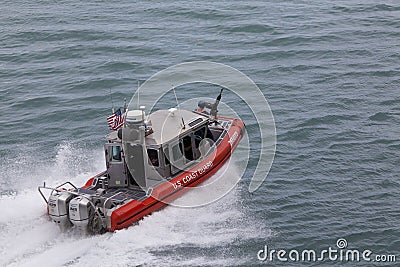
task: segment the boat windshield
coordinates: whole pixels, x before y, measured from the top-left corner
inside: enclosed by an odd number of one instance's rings
[[[120,161],[122,160],[121,155],[121,147],[119,146],[112,146],[112,160],[115,161]]]

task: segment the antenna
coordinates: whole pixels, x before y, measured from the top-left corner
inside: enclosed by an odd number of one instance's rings
[[[185,129],[186,128],[185,123],[183,117],[181,117],[181,118],[183,125],[183,129]]]
[[[140,85],[140,80],[137,81],[137,86],[138,100],[138,108],[140,108],[140,89],[139,91]]]
[[[110,86],[110,95],[112,107],[112,113],[116,112],[114,110],[113,100],[112,95],[112,90]]]
[[[172,89],[174,94],[177,105],[177,109],[179,110],[180,109],[179,104],[175,90],[174,86],[172,84]]]
[[[175,90],[174,86],[172,84],[172,89],[174,94],[177,105],[177,109],[180,110],[180,108],[177,96]],[[183,117],[183,115],[181,118],[183,126],[181,127],[184,129],[186,128],[185,123]]]

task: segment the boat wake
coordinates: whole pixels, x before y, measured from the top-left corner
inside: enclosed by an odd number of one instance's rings
[[[227,251],[230,245],[238,240],[246,240],[269,236],[268,230],[258,228],[245,213],[241,205],[240,189],[236,187],[220,200],[205,206],[193,208],[184,208],[169,206],[146,217],[137,224],[126,229],[98,236],[83,235],[73,229],[68,232],[62,233],[46,214],[46,206],[33,183],[39,184],[44,180],[54,184],[67,178],[77,184],[83,184],[88,177],[104,169],[102,158],[96,158],[102,151],[92,151],[90,159],[75,159],[72,163],[69,159],[73,152],[76,156],[76,148],[71,145],[64,145],[59,147],[56,161],[51,164],[39,166],[32,170],[32,165],[19,171],[16,180],[30,175],[28,189],[21,189],[26,183],[16,184],[9,190],[2,191],[0,198],[0,243],[5,245],[0,247],[0,266],[120,266],[155,265],[159,266],[212,265],[232,265],[245,263],[246,259],[241,255],[233,255]],[[231,163],[228,170],[225,165],[210,179],[216,179],[221,175],[238,176]],[[200,198],[209,192],[200,190],[186,193],[182,198]],[[89,168],[82,161],[89,162],[91,172],[82,172]]]

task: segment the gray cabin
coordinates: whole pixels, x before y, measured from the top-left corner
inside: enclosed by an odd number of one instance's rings
[[[99,178],[97,188],[127,188],[132,189],[140,187],[145,192],[163,182],[170,179],[183,170],[195,164],[210,151],[216,141],[222,137],[227,125],[221,125],[211,122],[208,115],[185,110],[178,110],[174,108],[167,110],[158,110],[146,117],[143,110],[126,111],[126,122],[123,128],[106,135],[105,154],[107,171],[104,177]]]

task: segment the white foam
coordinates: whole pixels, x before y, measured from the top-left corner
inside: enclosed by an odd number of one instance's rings
[[[117,232],[96,236],[85,236],[74,231],[66,233],[61,233],[55,224],[50,221],[46,214],[46,206],[34,186],[29,189],[21,190],[16,194],[0,197],[0,243],[5,245],[0,246],[0,266],[60,266],[64,265],[73,266],[134,266],[144,264],[161,266],[180,265],[214,265],[231,265],[243,262],[241,254],[236,258],[220,256],[220,257],[201,255],[182,257],[182,252],[187,248],[207,249],[223,245],[227,245],[237,240],[243,240],[270,235],[267,231],[257,229],[253,222],[249,221],[240,204],[241,200],[240,191],[237,187],[221,199],[209,205],[193,208],[182,208],[169,206],[144,218],[139,224]],[[96,167],[91,167],[91,172],[86,171],[87,164],[67,161],[68,156],[60,156],[52,165],[44,166],[37,166],[45,176],[48,184],[54,185],[62,180],[65,175],[81,186],[88,177],[102,170],[102,158],[94,158],[102,151],[92,151],[93,158],[88,161],[97,163]],[[184,195],[182,199],[202,198],[208,191],[195,191]],[[61,146],[59,154],[68,155],[73,146]],[[32,180],[41,183],[42,176],[35,176]],[[59,176],[56,182],[51,181],[58,171]],[[230,175],[237,175],[235,171],[225,170]],[[26,175],[32,172],[30,168],[24,170]],[[68,169],[72,166],[79,166],[74,171]]]

